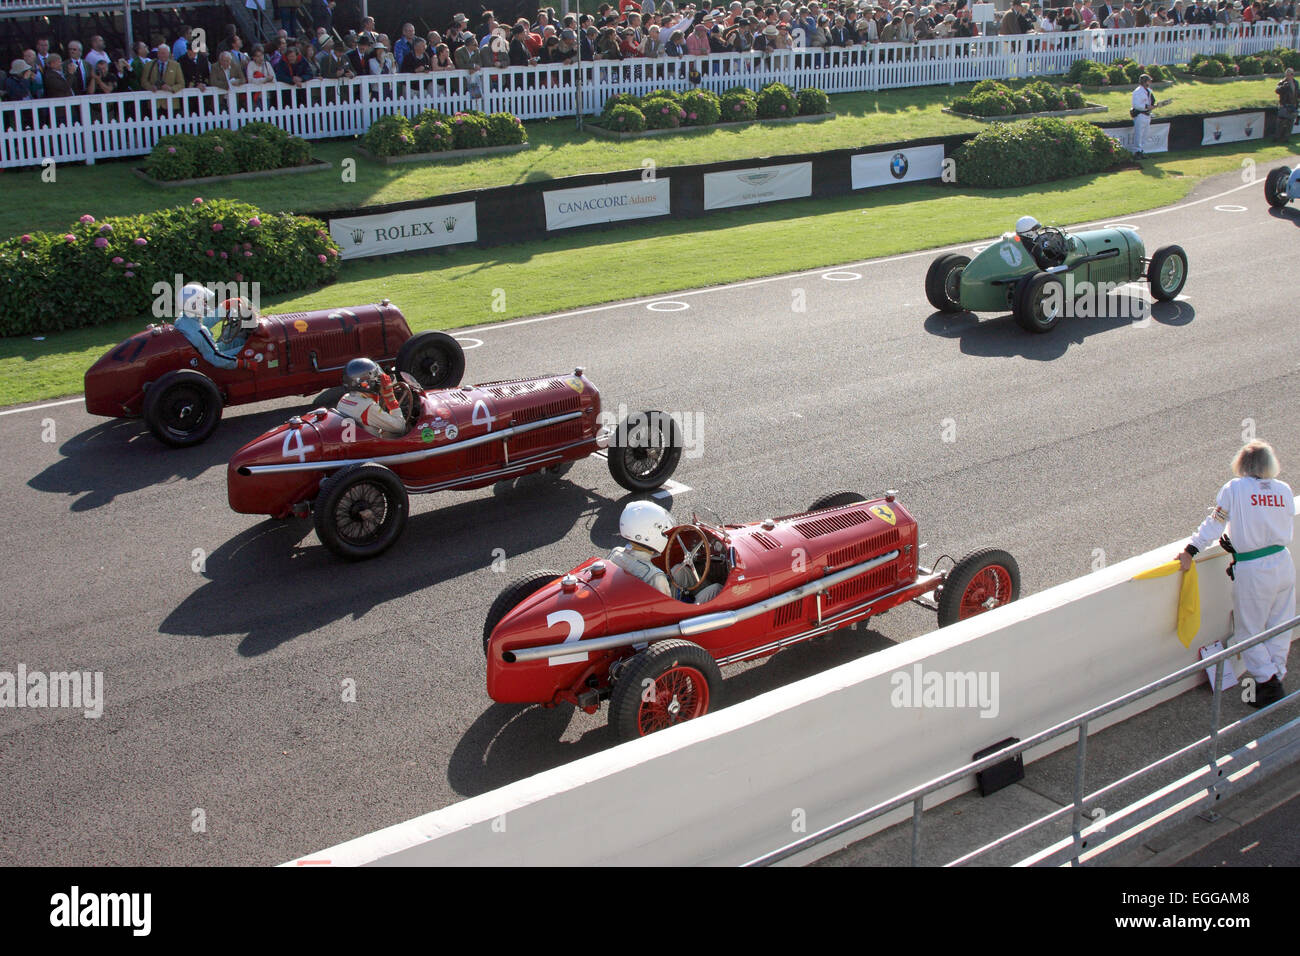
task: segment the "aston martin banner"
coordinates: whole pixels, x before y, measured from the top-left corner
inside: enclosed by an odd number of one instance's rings
[[[543,194],[546,214],[546,229],[550,231],[589,225],[667,215],[670,211],[670,190],[668,177],[647,181],[641,179],[569,189],[548,191]]]
[[[1203,118],[1203,133],[1202,146],[1220,144],[1263,138],[1265,114],[1260,112]]]
[[[1167,152],[1170,127],[1170,123],[1154,123],[1147,129],[1143,151],[1147,154]],[[1103,132],[1111,138],[1116,140],[1122,147],[1131,151],[1134,149],[1134,133],[1132,125],[1123,127],[1111,128],[1103,128]]]
[[[941,178],[945,148],[941,145],[931,145],[895,150],[854,155],[851,159],[852,186],[854,190],[896,183]]]
[[[709,210],[811,196],[812,189],[812,163],[803,163],[740,169],[704,175],[704,209]]]
[[[477,241],[476,202],[470,202],[412,209],[366,216],[331,219],[329,225],[331,235],[341,248],[341,259],[351,259]]]

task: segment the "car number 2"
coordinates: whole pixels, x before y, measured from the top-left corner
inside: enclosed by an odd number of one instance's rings
[[[558,624],[568,624],[569,632],[563,643],[566,644],[575,643],[581,639],[585,628],[585,621],[581,614],[572,610],[560,610],[547,615],[547,626],[552,627]],[[577,654],[568,654],[560,656],[547,658],[547,663],[551,666],[576,663],[588,660],[588,655],[585,651]]]
[[[285,434],[282,451],[285,459],[295,456],[299,462],[305,462],[307,452],[314,451],[314,446],[304,444],[300,430],[291,428]]]

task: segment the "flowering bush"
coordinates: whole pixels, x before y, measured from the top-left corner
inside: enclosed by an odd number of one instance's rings
[[[722,93],[721,104],[722,122],[738,122],[751,121],[757,118],[757,98],[753,91],[743,87],[734,87]]]
[[[149,177],[159,180],[177,180],[195,177],[197,137],[185,134],[174,134],[160,138],[145,161],[144,168]]]
[[[1058,118],[1034,118],[1021,123],[994,123],[957,149],[954,155],[959,184],[964,185],[1001,188],[1033,184],[1109,169],[1129,158],[1129,154],[1098,127],[1083,120],[1066,121]]]
[[[791,117],[798,114],[798,100],[792,89],[784,84],[778,83],[772,83],[762,89],[757,98],[757,114],[759,118],[766,119]]]
[[[527,141],[527,132],[522,122],[513,114],[506,112],[500,112],[489,115],[488,120],[488,129],[487,146],[500,146],[521,145]]]
[[[619,132],[635,133],[644,131],[646,127],[646,118],[639,107],[630,103],[618,103],[602,115],[600,125],[607,129]]]
[[[798,91],[798,109],[799,115],[818,115],[830,112],[830,103],[828,95],[822,90],[817,88],[807,88]]]
[[[250,205],[228,200],[207,200],[136,216],[110,218],[102,224],[76,222],[63,232],[30,233],[0,243],[0,335],[38,334],[147,315],[155,297],[154,282],[174,283],[177,272],[192,281],[256,281],[264,295],[315,287],[334,280],[339,264],[338,250],[320,221],[286,214],[267,214]],[[113,226],[109,233],[102,232],[103,224]]]
[[[490,130],[487,116],[479,111],[468,111],[454,114],[449,121],[454,134],[455,148],[460,149],[483,148],[489,145],[488,141]]]
[[[643,100],[642,109],[648,129],[672,129],[679,128],[686,115],[686,110],[679,105],[675,100],[664,97],[652,97]]]
[[[419,153],[437,152],[455,149],[454,134],[450,125],[442,118],[424,118],[427,114],[436,112],[431,110],[421,116],[418,123],[414,127],[415,151]]]
[[[384,157],[404,155],[415,151],[415,143],[412,125],[404,114],[394,113],[382,117],[375,121],[363,136],[362,143],[365,149],[374,155]]]
[[[1207,59],[1193,69],[1196,76],[1204,78],[1220,78],[1226,75],[1226,68],[1219,60]]]
[[[721,118],[721,105],[719,97],[714,93],[705,89],[693,89],[682,94],[679,103],[686,113],[682,126],[704,126],[716,124]]]
[[[152,178],[166,181],[258,171],[301,165],[311,162],[310,145],[300,138],[290,136],[279,128],[263,122],[251,122],[236,130],[214,129],[200,135],[178,134],[161,137],[145,163],[145,170]]]
[[[235,134],[223,129],[214,129],[198,136],[195,148],[195,176],[202,177],[228,175],[244,171],[239,166],[235,144]]]

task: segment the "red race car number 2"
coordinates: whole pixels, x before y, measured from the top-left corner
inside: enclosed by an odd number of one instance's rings
[[[576,643],[581,639],[585,628],[585,621],[581,614],[572,610],[561,610],[547,614],[547,627],[553,627],[557,624],[567,624],[570,632],[563,642],[565,644]],[[547,658],[547,663],[551,666],[576,663],[588,660],[588,654],[584,652],[569,654]]]

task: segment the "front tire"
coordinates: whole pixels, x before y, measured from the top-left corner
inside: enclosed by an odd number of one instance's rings
[[[1288,182],[1292,171],[1289,167],[1280,167],[1270,171],[1267,175],[1265,185],[1266,198],[1269,205],[1274,208],[1284,208],[1289,202]]]
[[[697,644],[683,640],[667,640],[652,645],[630,659],[616,683],[611,697],[610,724],[620,740],[632,740],[705,714],[716,707],[722,679],[720,669],[711,655]]]
[[[377,462],[368,462],[340,470],[323,481],[314,508],[314,524],[320,541],[339,557],[355,561],[376,557],[394,544],[404,529],[409,506],[407,493],[399,478],[390,470]]]
[[[528,597],[562,577],[562,572],[550,569],[539,569],[531,572],[506,585],[494,600],[488,611],[485,621],[482,637],[483,652],[486,657],[491,636],[496,627],[505,616]]]
[[[187,447],[199,444],[211,436],[221,419],[223,407],[221,395],[215,384],[206,376],[194,370],[183,369],[166,373],[150,386],[146,392],[142,410],[144,419],[150,431],[162,442],[173,447]]]
[[[808,513],[847,506],[866,502],[868,499],[855,492],[842,491],[826,494],[814,500],[807,510]]]
[[[620,423],[614,440],[608,448],[608,465],[612,476],[619,485],[632,492],[646,492],[662,486],[673,474],[681,458],[683,443],[679,427],[671,416],[661,411],[652,410],[631,414]]]
[[[1047,333],[1056,327],[1065,311],[1065,292],[1063,284],[1055,274],[1037,272],[1022,278],[1017,285],[1013,306],[1013,314],[1016,321],[1025,330],[1036,333]]]
[[[963,311],[960,299],[960,280],[965,268],[971,261],[969,257],[951,253],[939,256],[932,263],[926,275],[925,286],[926,295],[932,306],[940,311],[950,313]]]
[[[465,370],[465,359],[463,347],[454,337],[442,332],[426,331],[409,338],[401,347],[396,358],[396,369],[411,375],[425,389],[453,388],[459,385]]]
[[[1180,246],[1172,245],[1158,248],[1153,255],[1148,266],[1147,277],[1153,297],[1160,301],[1170,301],[1176,298],[1184,286],[1188,271],[1186,254]]]
[[[1018,564],[1012,555],[1002,549],[984,548],[970,553],[955,565],[944,581],[938,600],[938,623],[941,628],[1018,599],[1020,592],[1020,575]]]

